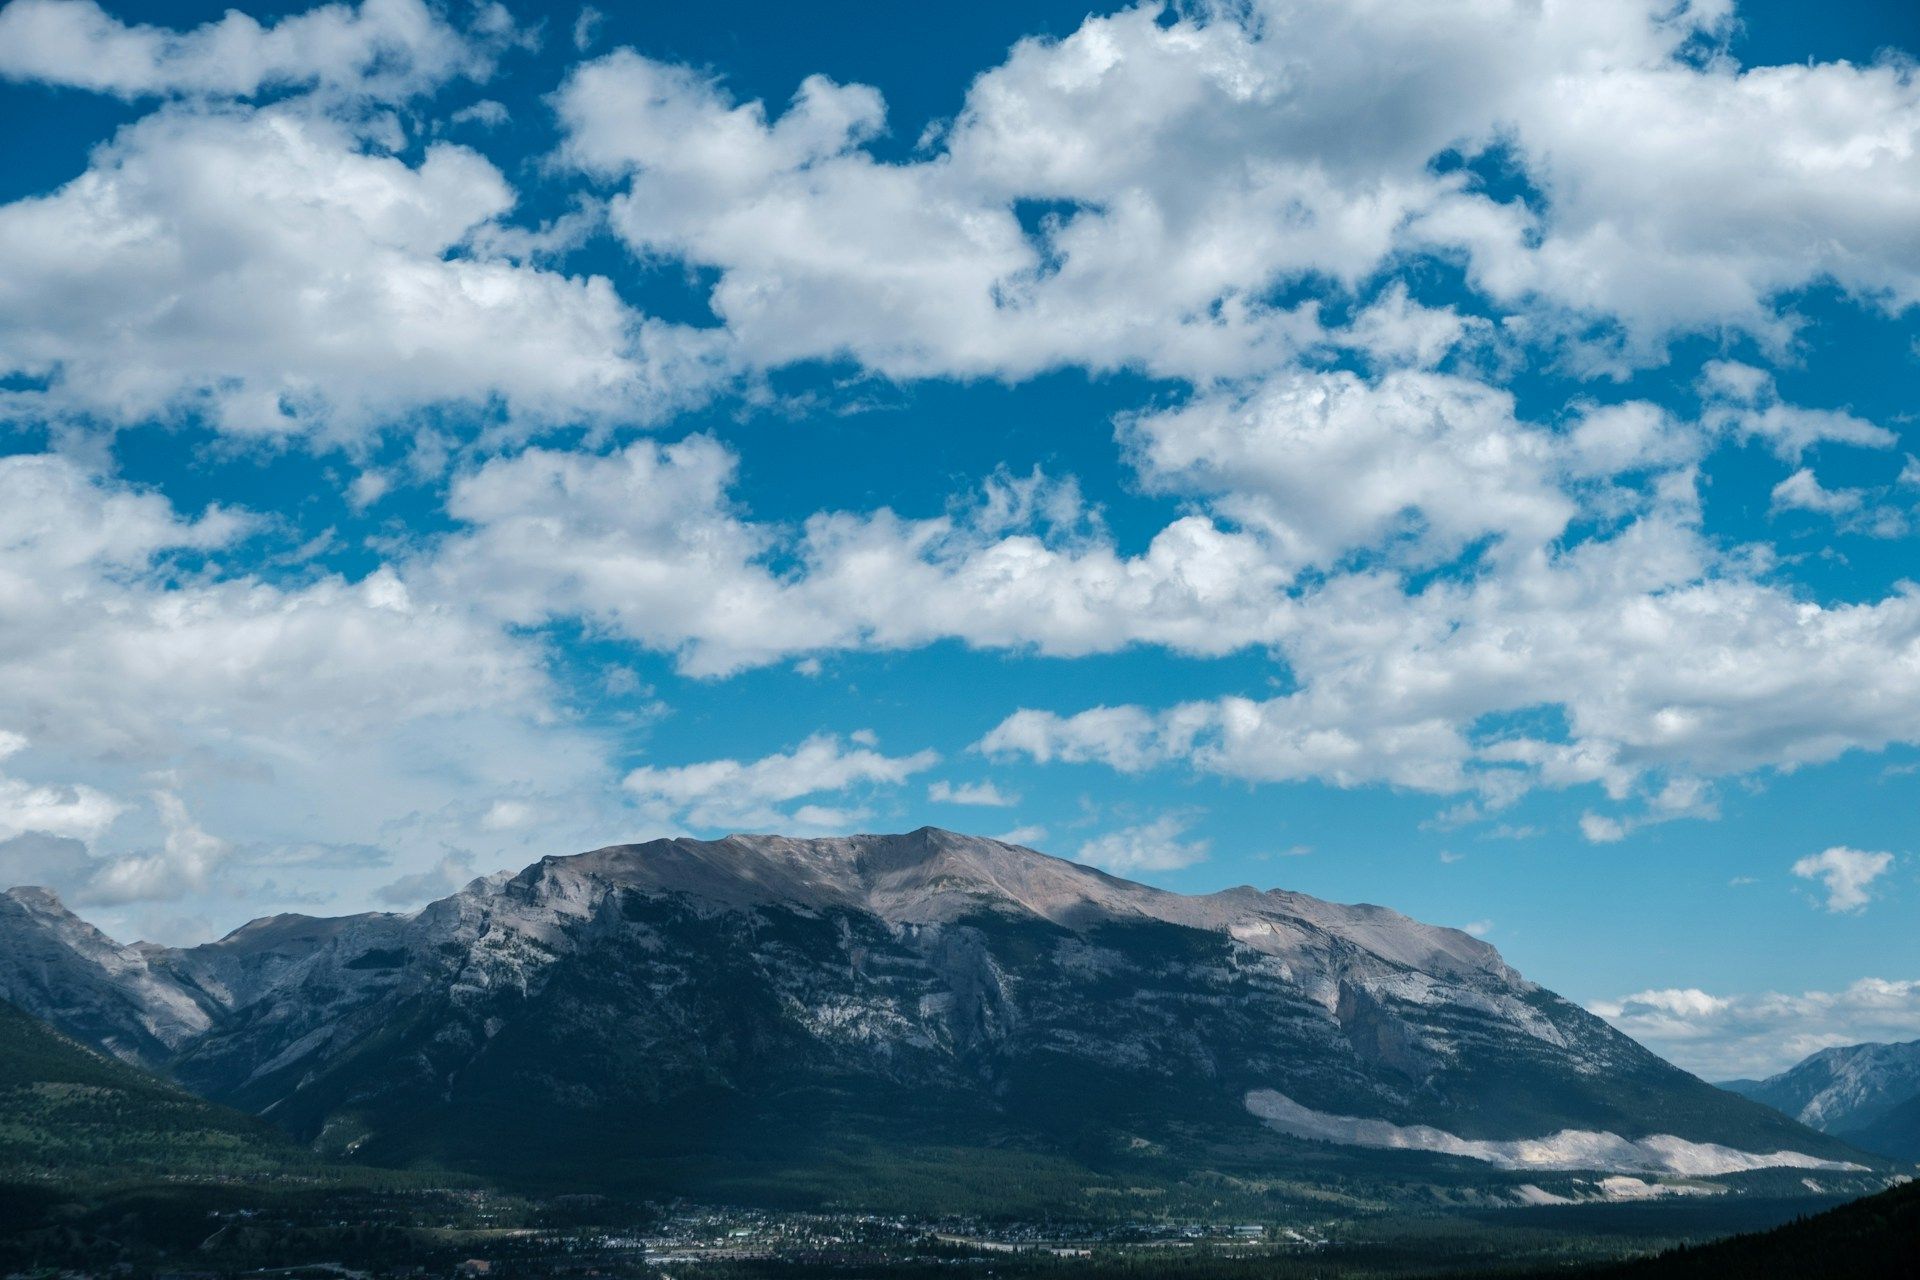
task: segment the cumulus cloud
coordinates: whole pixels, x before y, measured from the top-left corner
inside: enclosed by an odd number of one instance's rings
[[[1900,63],[1752,68],[1700,54],[1728,32],[1727,5],[1643,3],[1597,6],[1342,4],[1329,0],[1276,0],[1249,5],[1144,6],[1090,19],[1064,40],[1024,40],[972,85],[959,113],[912,162],[880,164],[865,145],[886,128],[885,105],[873,88],[808,77],[782,111],[735,99],[709,76],[621,50],[579,68],[557,97],[569,159],[586,173],[625,181],[612,223],[637,254],[676,257],[717,271],[710,301],[753,363],[847,355],[889,376],[1026,375],[1055,365],[1130,366],[1197,380],[1269,369],[1322,340],[1315,308],[1282,309],[1267,301],[1275,285],[1311,274],[1352,287],[1407,250],[1464,255],[1471,281],[1497,304],[1532,313],[1539,333],[1612,325],[1620,358],[1654,360],[1667,333],[1735,326],[1780,343],[1791,330],[1772,305],[1779,295],[1826,280],[1890,308],[1920,300],[1920,259],[1910,234],[1920,202],[1920,88]],[[1537,201],[1495,195],[1449,158],[1497,159],[1524,176]]]
[[[76,905],[108,909],[136,903],[170,902],[208,890],[217,871],[236,854],[232,844],[202,829],[178,795],[164,790],[152,792],[147,800],[162,836],[156,847],[135,848],[118,854],[95,852],[106,844],[101,838],[106,826],[128,810],[128,805],[110,801],[110,815],[83,839],[60,833],[57,823],[42,822],[19,834],[0,839],[0,881],[5,885],[32,884],[50,887]],[[25,820],[35,822],[48,815],[28,813]]]
[[[80,894],[82,902],[114,905],[172,899],[204,890],[216,869],[233,854],[230,843],[205,831],[195,822],[178,795],[160,790],[152,798],[165,832],[161,848],[102,862]]]
[[[1836,517],[1847,516],[1859,510],[1863,500],[1859,491],[1851,489],[1831,490],[1824,487],[1809,468],[1801,468],[1774,486],[1771,496],[1773,510],[1803,510]]]
[[[1895,507],[1877,502],[1868,491],[1858,488],[1831,489],[1824,486],[1811,469],[1802,467],[1774,486],[1771,492],[1771,512],[1776,515],[1783,512],[1800,511],[1828,517],[1842,530],[1882,538],[1899,538],[1908,531],[1909,523],[1905,513]]]
[[[945,780],[938,780],[929,785],[928,797],[932,802],[987,807],[1008,807],[1018,803],[1018,797],[1005,794],[991,780],[972,783],[955,783]]]
[[[420,717],[498,703],[529,705],[545,687],[536,661],[491,627],[416,601],[392,571],[375,571],[358,581],[319,575],[303,585],[280,588],[246,576],[168,575],[170,555],[221,549],[246,531],[245,518],[215,507],[194,520],[181,519],[160,495],[107,481],[54,454],[0,457],[0,717],[39,745],[114,754],[164,768],[196,728],[232,746],[261,734],[307,735],[315,742]]]
[[[0,841],[8,841],[29,833],[78,840],[95,838],[107,829],[119,815],[123,806],[111,797],[86,785],[38,785],[0,773]],[[18,734],[0,730],[0,763],[24,751],[29,740]]]
[[[245,554],[257,522],[216,506],[187,518],[159,494],[104,477],[56,454],[0,457],[0,716],[10,753],[0,768],[0,839],[17,830],[83,838],[100,861],[129,857],[103,901],[167,894],[214,894],[232,911],[231,890],[258,875],[260,858],[228,859],[194,836],[185,813],[208,814],[213,831],[257,849],[380,840],[403,866],[455,839],[487,855],[528,839],[525,829],[488,827],[488,797],[508,796],[552,814],[545,836],[584,848],[625,835],[605,746],[566,722],[536,646],[503,630],[497,619],[420,598],[389,568],[354,578],[310,571],[271,581],[220,566]],[[361,902],[377,866],[307,877],[294,858],[279,881]],[[123,798],[154,789],[177,800],[130,806]]]
[[[1826,910],[1837,913],[1856,913],[1864,910],[1873,897],[1872,885],[1891,869],[1894,859],[1890,853],[1862,851],[1844,846],[1834,846],[1819,853],[1798,859],[1792,866],[1793,875],[1801,878],[1820,881],[1826,892]]]
[[[1163,709],[1112,705],[1070,715],[1027,707],[982,738],[982,748],[1048,759],[1095,760],[1128,770],[1185,759],[1207,772],[1265,781],[1317,779],[1347,786],[1379,781],[1436,793],[1479,790],[1496,802],[1528,787],[1598,784],[1615,800],[1628,798],[1650,777],[1645,799],[1692,809],[1670,783],[1770,768],[1789,769],[1908,739],[1920,704],[1920,598],[1904,587],[1877,601],[1823,605],[1751,574],[1700,536],[1691,474],[1678,473],[1657,488],[1645,512],[1613,535],[1515,559],[1494,574],[1440,578],[1410,590],[1399,574],[1370,570],[1332,577],[1297,598],[1280,648],[1292,670],[1296,691],[1269,698],[1229,697]],[[1558,708],[1567,734],[1557,739],[1503,731],[1500,717],[1539,707]]]
[[[1123,436],[1146,480],[1158,489],[1209,494],[1222,514],[1267,534],[1290,563],[1329,566],[1349,551],[1405,541],[1417,561],[1446,560],[1477,538],[1500,535],[1528,548],[1555,538],[1577,509],[1559,486],[1558,444],[1546,433],[1518,423],[1511,394],[1470,379],[1399,370],[1371,383],[1350,373],[1298,374],[1266,381],[1250,396],[1207,396],[1179,409],[1130,419]]]
[[[1785,461],[1795,462],[1816,445],[1829,442],[1876,449],[1889,448],[1898,442],[1895,433],[1842,410],[1805,408],[1781,402],[1771,374],[1753,366],[1721,359],[1705,364],[1700,381],[1703,398],[1703,420],[1711,427],[1738,437],[1760,440]]]
[[[1138,556],[1122,556],[1071,487],[1038,477],[991,479],[976,498],[941,516],[913,520],[889,511],[819,513],[797,531],[750,520],[731,499],[738,457],[711,437],[695,436],[670,444],[642,440],[610,455],[537,449],[489,462],[453,485],[448,510],[468,528],[437,547],[418,570],[444,596],[479,601],[517,624],[575,615],[653,648],[676,653],[688,674],[714,676],[820,650],[915,647],[951,637],[985,648],[1026,648],[1072,656],[1155,642],[1194,653],[1223,653],[1275,635],[1282,572],[1254,539],[1195,515],[1169,524]]]
[[[1650,990],[1590,1004],[1590,1010],[1677,1064],[1707,1079],[1761,1078],[1788,1068],[1813,1052],[1838,1045],[1920,1039],[1920,981],[1864,978],[1839,991],[1717,995],[1695,988]]]
[[[1093,838],[1082,844],[1076,856],[1077,860],[1124,875],[1146,872],[1179,870],[1206,860],[1211,843],[1204,839],[1184,839],[1192,820],[1190,814],[1168,813],[1146,823],[1118,829]]]
[[[488,230],[514,206],[515,194],[493,164],[468,147],[433,142],[414,165],[370,147],[348,126],[316,112],[290,107],[255,110],[162,110],[129,125],[95,153],[87,172],[51,193],[0,205],[0,371],[26,377],[43,389],[11,392],[5,404],[14,416],[97,419],[116,425],[195,414],[238,436],[278,438],[311,431],[346,440],[426,406],[469,414],[500,410],[522,429],[618,413],[646,417],[705,383],[712,339],[646,319],[624,305],[606,278],[563,275],[485,251]]]
[[[937,764],[938,755],[929,749],[893,758],[868,745],[851,745],[832,735],[818,733],[790,751],[748,761],[721,759],[680,766],[644,766],[629,773],[623,781],[647,815],[661,822],[683,821],[695,828],[760,829],[837,828],[864,818],[862,810],[830,807],[811,799],[895,786]],[[789,810],[780,807],[802,799],[810,802]]]
[[[120,22],[91,0],[13,0],[0,11],[0,77],[91,90],[126,98],[179,95],[248,97],[266,90],[315,89],[396,102],[436,88],[457,76],[483,80],[491,71],[494,56],[517,36],[508,10],[498,4],[476,4],[467,30],[457,29],[421,0],[363,0],[359,5],[327,4],[264,24],[237,10],[189,31]]]

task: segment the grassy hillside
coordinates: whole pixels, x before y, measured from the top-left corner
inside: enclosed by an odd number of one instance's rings
[[[83,1047],[6,1002],[0,1000],[0,1182],[81,1184],[101,1181],[253,1179],[312,1167],[314,1159],[267,1124],[237,1111],[206,1102],[162,1080]]]

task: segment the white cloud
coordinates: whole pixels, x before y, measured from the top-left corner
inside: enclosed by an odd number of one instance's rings
[[[1827,489],[1810,469],[1802,467],[1774,486],[1771,492],[1771,510],[1773,514],[1789,511],[1804,511],[1831,518],[1841,530],[1881,538],[1903,537],[1910,527],[1906,514],[1893,506],[1876,503],[1868,491],[1857,488]]]
[[[1391,564],[1359,566],[1309,580],[1285,599],[1272,645],[1288,665],[1292,690],[1274,698],[1227,697],[1163,708],[1106,706],[1074,715],[1024,707],[982,738],[981,748],[1042,760],[1097,761],[1131,771],[1184,760],[1203,771],[1260,781],[1319,780],[1346,787],[1381,782],[1438,794],[1477,791],[1496,807],[1532,786],[1599,785],[1616,801],[1639,797],[1649,819],[1711,815],[1710,779],[1768,768],[1787,770],[1910,739],[1920,714],[1920,595],[1903,585],[1879,600],[1822,604],[1770,576],[1771,557],[1761,548],[1721,549],[1702,534],[1696,474],[1684,463],[1611,493],[1598,534],[1568,545],[1514,545],[1461,571],[1418,581]],[[1540,708],[1556,709],[1565,736],[1534,737],[1501,727],[1504,718]],[[1596,838],[1625,833],[1623,818],[1588,823]]]
[[[300,108],[214,111],[162,110],[127,127],[96,151],[87,172],[49,194],[0,205],[0,370],[45,381],[45,390],[12,392],[6,404],[14,416],[82,416],[124,424],[194,412],[236,435],[277,437],[311,430],[347,439],[422,407],[504,411],[522,431],[550,422],[655,413],[707,381],[711,339],[644,319],[626,307],[605,278],[564,276],[476,249],[516,197],[492,163],[466,147],[433,142],[414,165],[372,149],[348,127]]]
[[[448,123],[456,125],[470,123],[488,129],[497,129],[507,124],[511,118],[509,109],[497,100],[485,99],[453,112],[448,118]]]
[[[1409,540],[1409,555],[1423,562],[1446,560],[1477,538],[1497,534],[1530,549],[1557,536],[1576,510],[1557,482],[1556,442],[1545,433],[1517,423],[1511,394],[1465,378],[1398,370],[1371,384],[1349,373],[1299,374],[1267,381],[1251,397],[1203,396],[1183,408],[1130,419],[1123,436],[1148,484],[1164,490],[1209,494],[1223,515],[1270,535],[1284,560],[1297,565],[1330,565],[1351,550]]]
[[[1854,489],[1832,490],[1824,488],[1811,470],[1803,467],[1775,485],[1771,492],[1772,510],[1802,510],[1839,517],[1849,515],[1861,507],[1863,500],[1861,493]]]
[[[1652,990],[1590,1004],[1589,1009],[1684,1068],[1711,1080],[1764,1077],[1788,1068],[1813,1052],[1838,1045],[1920,1039],[1920,981],[1865,978],[1840,991],[1717,995],[1695,988]]]
[[[864,145],[886,127],[879,93],[811,76],[783,112],[735,100],[709,77],[621,50],[578,69],[557,97],[571,161],[590,173],[626,180],[612,223],[637,254],[677,257],[718,270],[711,302],[756,365],[843,354],[891,376],[1028,375],[1056,365],[1127,366],[1202,380],[1271,368],[1322,340],[1315,309],[1281,310],[1264,300],[1276,285],[1311,273],[1351,286],[1410,249],[1464,254],[1471,281],[1499,303],[1535,314],[1532,332],[1549,338],[1597,318],[1620,326],[1614,358],[1654,359],[1667,333],[1736,326],[1781,343],[1791,331],[1772,306],[1778,295],[1826,281],[1895,309],[1920,300],[1920,261],[1909,233],[1920,209],[1920,87],[1897,62],[1740,69],[1724,56],[1698,56],[1730,29],[1726,4],[1468,5],[1272,0],[1093,16],[1065,40],[1024,40],[972,85],[958,114],[911,162],[878,164]],[[1465,172],[1434,165],[1443,153],[1505,157],[1543,197],[1533,205],[1487,193]],[[1430,359],[1435,346],[1400,329],[1378,348]],[[1022,225],[1022,201],[1045,210]]]
[[[82,840],[96,838],[112,825],[124,807],[110,796],[86,785],[36,785],[0,772],[0,842],[31,833]],[[26,749],[29,740],[18,734],[0,730],[0,763]]]
[[[1025,40],[973,83],[956,116],[913,160],[881,164],[865,146],[887,126],[876,90],[810,76],[782,112],[735,100],[711,77],[622,50],[578,67],[556,95],[567,162],[621,186],[609,222],[638,255],[712,268],[718,331],[669,326],[632,312],[605,281],[534,268],[529,233],[503,225],[514,195],[495,167],[470,150],[438,143],[412,166],[367,145],[403,146],[398,118],[337,110],[324,93],[259,108],[176,104],[126,128],[73,184],[0,210],[0,368],[53,385],[11,398],[28,412],[93,414],[117,422],[201,408],[236,431],[279,433],[327,424],[348,432],[440,405],[537,424],[645,416],[686,403],[735,371],[845,356],[888,376],[1026,376],[1064,365],[1142,369],[1200,383],[1279,370],[1303,353],[1348,345],[1384,366],[1430,366],[1486,324],[1414,302],[1391,280],[1343,331],[1328,332],[1316,304],[1275,307],[1275,287],[1312,277],[1364,296],[1380,271],[1424,250],[1466,254],[1471,277],[1500,304],[1544,313],[1510,329],[1552,342],[1562,312],[1588,309],[1626,324],[1641,349],[1671,329],[1741,325],[1778,337],[1775,295],[1828,280],[1892,308],[1920,297],[1911,227],[1920,208],[1920,89],[1895,64],[1752,69],[1694,55],[1726,28],[1722,5],[1537,6],[1506,0],[1451,7],[1277,0],[1091,17],[1065,40]],[[486,68],[519,35],[499,6],[481,5],[458,31],[417,0],[326,6],[263,26],[238,13],[188,33],[118,23],[86,0],[14,0],[8,73],[126,93],[248,94],[266,86],[400,97]],[[1792,409],[1755,385],[1722,416],[1787,448],[1807,439],[1880,440],[1885,432],[1840,412]],[[1435,157],[1506,152],[1547,198],[1500,203]],[[1532,494],[1518,459],[1512,485],[1495,484],[1489,519],[1551,519],[1552,493]],[[1426,447],[1459,474],[1486,477],[1471,439]],[[1419,475],[1376,476],[1383,502]],[[1431,517],[1471,515],[1423,493]]]
[[[1183,839],[1192,821],[1188,814],[1167,813],[1147,823],[1114,830],[1083,843],[1076,856],[1077,860],[1124,875],[1146,872],[1179,870],[1206,860],[1211,844],[1206,839]]]
[[[121,902],[165,890],[203,898],[198,912],[242,912],[260,865],[212,857],[163,809],[126,808],[113,799],[158,786],[209,820],[221,838],[256,849],[376,841],[402,869],[436,858],[450,840],[487,855],[523,848],[532,831],[485,824],[491,798],[506,796],[550,814],[540,832],[558,847],[590,847],[630,835],[604,745],[572,725],[557,706],[538,648],[488,618],[419,598],[389,569],[354,579],[308,571],[273,582],[220,567],[248,553],[249,519],[215,507],[189,520],[156,494],[104,478],[54,454],[0,457],[0,725],[10,726],[4,774],[5,823],[85,838],[99,862],[129,858],[110,896]],[[364,904],[381,868],[371,863],[344,871],[291,866],[275,881],[352,909]],[[40,852],[71,872],[71,848],[41,844]]]
[[[1714,428],[1736,436],[1762,440],[1783,460],[1795,462],[1817,444],[1832,442],[1867,448],[1890,448],[1899,438],[1891,431],[1842,410],[1812,409],[1781,403],[1771,374],[1752,366],[1725,360],[1707,362],[1701,376],[1705,421]]]
[[[231,844],[210,834],[197,825],[178,796],[166,791],[157,791],[152,798],[165,831],[164,842],[160,850],[103,861],[83,891],[79,900],[86,903],[119,904],[172,899],[207,889],[210,877],[233,852]]]
[[[412,0],[325,7],[263,27],[237,14],[189,33],[123,25],[81,0],[16,0],[1,15],[0,74],[175,100],[117,133],[66,186],[0,207],[0,366],[6,415],[117,427],[202,414],[229,433],[349,444],[428,415],[489,424],[479,451],[422,430],[419,458],[455,453],[451,534],[369,574],[258,576],[232,570],[248,520],[216,509],[195,518],[57,459],[0,461],[0,721],[34,740],[0,793],[48,828],[93,836],[137,769],[187,769],[183,803],[244,776],[277,778],[323,824],[320,784],[371,794],[406,871],[468,837],[527,839],[513,812],[622,814],[565,800],[608,779],[607,750],[557,706],[534,630],[557,620],[672,655],[689,676],[942,641],[1071,657],[1151,644],[1198,656],[1268,648],[1284,683],[1171,707],[1022,708],[981,739],[983,749],[1138,770],[1179,762],[1229,777],[1464,793],[1486,815],[1533,786],[1598,786],[1621,812],[1587,812],[1590,839],[1712,809],[1708,779],[1909,741],[1920,718],[1920,598],[1912,588],[1829,604],[1785,584],[1770,548],[1727,546],[1704,532],[1696,468],[1718,441],[1756,439],[1796,468],[1774,500],[1889,533],[1881,490],[1825,489],[1802,455],[1832,446],[1888,447],[1892,433],[1845,410],[1786,405],[1765,370],[1721,360],[1704,371],[1698,423],[1647,403],[1577,403],[1538,423],[1469,367],[1564,353],[1578,368],[1654,358],[1674,331],[1745,329],[1778,344],[1794,330],[1781,298],[1827,282],[1887,309],[1920,299],[1920,88],[1895,64],[1742,70],[1710,50],[1728,29],[1725,5],[1352,4],[1305,0],[1094,16],[1067,39],[1022,41],[909,160],[881,163],[867,145],[887,127],[877,91],[810,77],[784,109],[736,101],[711,77],[621,51],[578,68],[556,96],[567,163],[613,190],[534,230],[511,223],[518,195],[491,160],[367,105],[482,73],[512,26],[491,6],[458,31]],[[1118,539],[1069,481],[1001,475],[939,514],[827,509],[792,527],[741,509],[732,451],[708,437],[603,450],[607,428],[648,421],[738,374],[823,357],[894,377],[1024,377],[1067,364],[1187,380],[1121,426],[1141,487],[1183,506],[1147,543]],[[799,755],[890,761],[869,744],[817,738],[788,756],[718,762],[769,793],[738,801],[698,791],[701,766],[636,773],[654,813],[843,827],[862,810],[792,786]],[[641,316],[606,281],[553,267],[603,225],[649,261],[702,266],[723,329],[694,331]],[[1421,305],[1393,274],[1428,249],[1453,257],[1502,317]],[[1503,203],[1437,155],[1507,162],[1543,198]],[[541,428],[578,426],[589,445],[487,456]],[[383,501],[394,474],[368,460],[347,496],[359,508]],[[1321,303],[1274,305],[1303,279],[1323,286]],[[1310,367],[1349,353],[1368,375]]]
[[[1873,898],[1872,884],[1891,869],[1894,859],[1890,853],[1861,851],[1844,846],[1834,846],[1819,853],[1798,859],[1792,866],[1792,873],[1799,878],[1821,881],[1827,893],[1826,910],[1838,913],[1863,911]]]
[[[31,883],[51,887],[78,906],[109,908],[135,903],[171,902],[208,890],[216,873],[236,852],[230,843],[207,832],[196,822],[179,796],[168,790],[150,792],[149,805],[161,836],[159,845],[115,854],[93,852],[109,842],[105,834],[129,808],[83,786],[69,789],[97,802],[98,811],[82,822],[60,823],[65,814],[45,808],[24,813],[25,831],[14,835],[0,818],[0,878],[8,885]],[[0,778],[0,805],[6,801],[5,780]]]
[[[987,807],[1010,807],[1018,802],[1018,797],[1005,794],[991,781],[971,783],[953,783],[946,780],[938,780],[929,785],[928,797],[932,802]]]
[[[583,53],[591,46],[604,19],[604,14],[592,5],[584,5],[580,10],[572,27],[571,36],[575,49]]]
[[[425,870],[402,876],[375,891],[376,899],[387,906],[407,908],[454,893],[475,878],[472,855],[464,851],[450,851]]]
[[[1630,829],[1627,824],[1616,818],[1591,812],[1581,814],[1579,825],[1583,837],[1591,843],[1602,844],[1619,842],[1625,838]]]
[[[982,648],[1026,648],[1072,656],[1152,642],[1195,653],[1221,654],[1276,635],[1282,573],[1250,535],[1228,532],[1201,516],[1168,525],[1139,556],[1121,556],[1073,487],[1036,477],[991,479],[977,499],[943,516],[911,520],[889,511],[818,513],[799,532],[749,520],[730,499],[738,459],[712,438],[696,436],[669,445],[641,440],[610,456],[536,449],[490,462],[454,483],[448,510],[468,527],[422,560],[417,572],[441,597],[477,601],[517,624],[575,615],[648,647],[678,654],[684,672],[712,676],[822,650],[907,648],[955,637]]]
[[[832,735],[818,734],[791,750],[750,761],[720,759],[680,766],[644,766],[629,773],[623,782],[649,816],[660,822],[683,821],[696,828],[763,829],[838,829],[865,817],[859,809],[830,808],[813,802],[788,811],[779,807],[797,800],[896,785],[936,764],[939,757],[929,749],[894,758],[865,745],[851,748]]]
[[[469,30],[459,31],[421,0],[364,0],[357,6],[334,3],[264,24],[237,10],[190,31],[121,23],[90,0],[13,0],[0,11],[0,77],[74,87],[130,98],[171,95],[250,96],[265,90],[313,88],[395,102],[436,88],[457,76],[485,79],[499,50],[517,37],[510,17],[499,4],[475,5]]]
[[[545,685],[532,656],[492,629],[416,600],[390,571],[377,571],[356,582],[324,575],[287,589],[244,577],[185,575],[169,586],[168,553],[217,550],[244,531],[245,521],[216,507],[195,521],[180,520],[160,496],[99,479],[53,454],[0,457],[0,717],[43,747],[116,754],[164,768],[187,737],[234,746],[275,737],[349,735],[424,716],[541,698]]]

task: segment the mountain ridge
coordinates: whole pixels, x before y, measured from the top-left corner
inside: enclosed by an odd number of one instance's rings
[[[924,827],[898,836],[676,838],[540,859],[515,874],[482,878],[412,913],[265,917],[194,948],[120,948],[28,893],[34,910],[0,911],[0,994],[55,995],[122,1053],[143,1053],[201,1094],[267,1116],[322,1150],[389,1162],[437,1160],[486,1172],[506,1144],[611,1143],[619,1165],[654,1186],[691,1161],[705,1169],[794,1169],[858,1139],[843,1160],[882,1159],[936,1138],[949,1149],[1026,1150],[1104,1167],[1113,1149],[1179,1152],[1180,1167],[1220,1158],[1297,1164],[1331,1136],[1345,1160],[1484,1159],[1488,1170],[1569,1169],[1564,1156],[1527,1163],[1542,1137],[1575,1135],[1577,1151],[1660,1151],[1653,1169],[1735,1171],[1759,1163],[1866,1171],[1852,1148],[1699,1082],[1512,969],[1489,943],[1388,910],[1242,886],[1204,895],[1175,894],[1004,842]],[[144,996],[180,1016],[172,1024],[138,1004]],[[63,978],[57,941],[75,938]]]
[[[1839,1136],[1853,1145],[1900,1159],[1920,1161],[1920,1040],[1898,1043],[1870,1042],[1821,1049],[1788,1069],[1762,1080],[1721,1081],[1721,1087],[1772,1107],[1816,1129]]]

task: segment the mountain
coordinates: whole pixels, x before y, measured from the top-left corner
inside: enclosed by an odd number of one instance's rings
[[[1725,1081],[1722,1087],[1774,1108],[1814,1128],[1839,1136],[1855,1146],[1907,1161],[1920,1161],[1920,1041],[1893,1044],[1871,1043],[1823,1049],[1785,1071],[1761,1081]]]
[[[23,886],[0,895],[0,996],[56,1025],[74,1037],[129,1062],[158,1067],[183,1045],[211,1029],[214,1021],[208,1008],[169,973],[157,971],[150,961],[165,951],[137,946],[121,946],[67,910],[51,890]]]
[[[382,1164],[440,1164],[545,1187],[576,1185],[802,1203],[858,1193],[926,1203],[1080,1202],[1095,1190],[1126,1197],[1212,1169],[1269,1189],[1387,1166],[1517,1187],[1576,1169],[1709,1178],[1774,1166],[1864,1174],[1863,1156],[1841,1142],[1693,1078],[1511,969],[1487,943],[1386,910],[1245,887],[1197,897],[1157,890],[1010,844],[927,828],[904,835],[661,841],[544,859],[516,875],[486,878],[411,915],[272,916],[196,948],[116,947],[33,889],[0,912],[0,993],[125,1057],[154,1062],[203,1095],[265,1116],[322,1151]]]
[[[211,1176],[238,1178],[311,1165],[312,1160],[275,1129],[254,1117],[208,1103],[172,1084],[82,1046],[5,1001],[0,1001],[0,1184],[54,1180],[66,1186],[96,1178]]]

